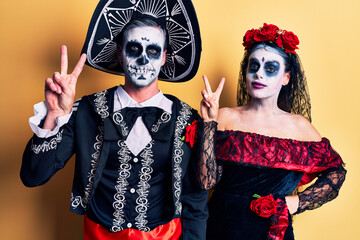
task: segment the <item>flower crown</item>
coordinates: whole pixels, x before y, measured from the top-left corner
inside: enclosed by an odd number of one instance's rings
[[[293,32],[279,29],[276,25],[264,23],[263,27],[258,29],[254,29],[248,30],[245,34],[243,38],[243,45],[246,51],[251,48],[255,42],[267,42],[265,41],[272,42],[276,43],[278,47],[282,48],[286,53],[291,53],[296,54],[295,49],[298,49],[297,45],[299,44],[298,38]]]

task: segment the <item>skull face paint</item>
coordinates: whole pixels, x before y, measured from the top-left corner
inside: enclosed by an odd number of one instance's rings
[[[247,70],[246,78],[247,82],[247,88],[249,93],[253,98],[262,99],[266,98],[273,97],[277,98],[283,85],[286,85],[290,74],[285,72],[285,62],[282,56],[272,51],[269,51],[263,48],[259,48],[252,53],[249,57],[249,62]]]
[[[164,54],[165,37],[161,30],[158,28],[147,26],[138,27],[129,29],[124,37],[124,41],[121,50],[121,56],[122,64],[124,69],[125,77],[137,87],[144,87],[149,85],[157,78],[161,68],[165,61]]]

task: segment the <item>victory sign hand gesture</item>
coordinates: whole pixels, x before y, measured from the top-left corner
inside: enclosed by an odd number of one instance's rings
[[[219,101],[222,90],[225,82],[225,78],[222,78],[215,92],[212,92],[211,87],[208,80],[206,76],[204,74],[203,78],[205,87],[205,89],[201,91],[203,98],[201,102],[200,109],[201,114],[204,121],[217,121],[218,114],[219,108]]]
[[[59,117],[70,113],[74,102],[75,95],[75,91],[77,80],[82,70],[86,60],[86,54],[82,54],[72,73],[70,74],[67,73],[68,69],[68,61],[67,48],[64,44],[61,48],[61,67],[60,72],[55,72],[52,78],[47,78],[45,81],[45,97],[48,109],[47,119],[44,124],[44,129],[51,129],[57,117]]]

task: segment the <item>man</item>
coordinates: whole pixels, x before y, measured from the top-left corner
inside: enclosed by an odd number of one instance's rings
[[[75,172],[71,203],[71,211],[84,215],[84,239],[177,239],[182,235],[183,239],[205,239],[206,209],[207,192],[200,190],[196,184],[194,152],[187,139],[183,141],[187,125],[193,126],[199,116],[195,110],[171,95],[163,95],[158,88],[158,80],[159,74],[172,77],[181,81],[192,76],[198,67],[199,47],[196,60],[184,57],[176,63],[170,60],[171,71],[160,70],[162,66],[166,65],[167,55],[171,52],[172,59],[181,59],[179,51],[186,50],[183,56],[187,56],[186,46],[193,44],[183,42],[183,48],[171,41],[167,49],[166,38],[174,39],[169,33],[168,23],[163,24],[159,18],[174,21],[171,17],[180,13],[173,10],[174,15],[149,14],[146,7],[151,6],[159,13],[158,9],[179,8],[173,1],[160,2],[165,6],[157,5],[160,1],[139,1],[129,6],[123,6],[125,1],[100,1],[92,19],[84,49],[87,55],[83,54],[71,74],[67,74],[67,49],[63,45],[61,49],[61,71],[46,79],[45,90],[46,102],[35,105],[36,115],[30,119],[30,124],[35,134],[28,144],[24,153],[21,175],[22,180],[26,186],[37,186],[45,183],[59,170],[63,167],[72,155],[76,154]],[[125,75],[125,84],[74,101],[76,83],[86,60],[88,64],[101,70]],[[116,36],[113,31],[110,38],[103,37],[104,29],[101,24],[106,27],[115,22],[114,13],[126,15],[126,11],[133,13]],[[111,62],[105,56],[113,56],[115,52],[117,61]],[[189,9],[183,8],[181,12],[195,15]],[[183,69],[175,71],[179,62]]]

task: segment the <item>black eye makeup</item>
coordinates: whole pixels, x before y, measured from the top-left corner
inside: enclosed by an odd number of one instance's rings
[[[269,62],[265,62],[264,66],[265,72],[267,76],[273,76],[277,74],[280,68],[280,64],[276,61],[271,61]]]
[[[277,75],[278,72],[280,68],[280,63],[276,61],[265,61],[265,63],[263,63],[264,67],[264,71],[266,75],[267,76],[269,77]],[[261,65],[257,58],[253,58],[249,60],[248,72],[251,73],[255,73],[259,70]]]
[[[258,60],[256,59],[250,59],[248,67],[248,72],[251,73],[255,73],[259,70],[260,66],[260,64]]]
[[[161,47],[155,44],[152,44],[146,47],[146,52],[149,58],[155,59],[159,59],[161,54]]]
[[[143,49],[141,44],[137,42],[131,41],[133,42],[128,42],[125,48],[125,52],[128,57],[133,57],[131,58],[139,57],[142,53]]]

